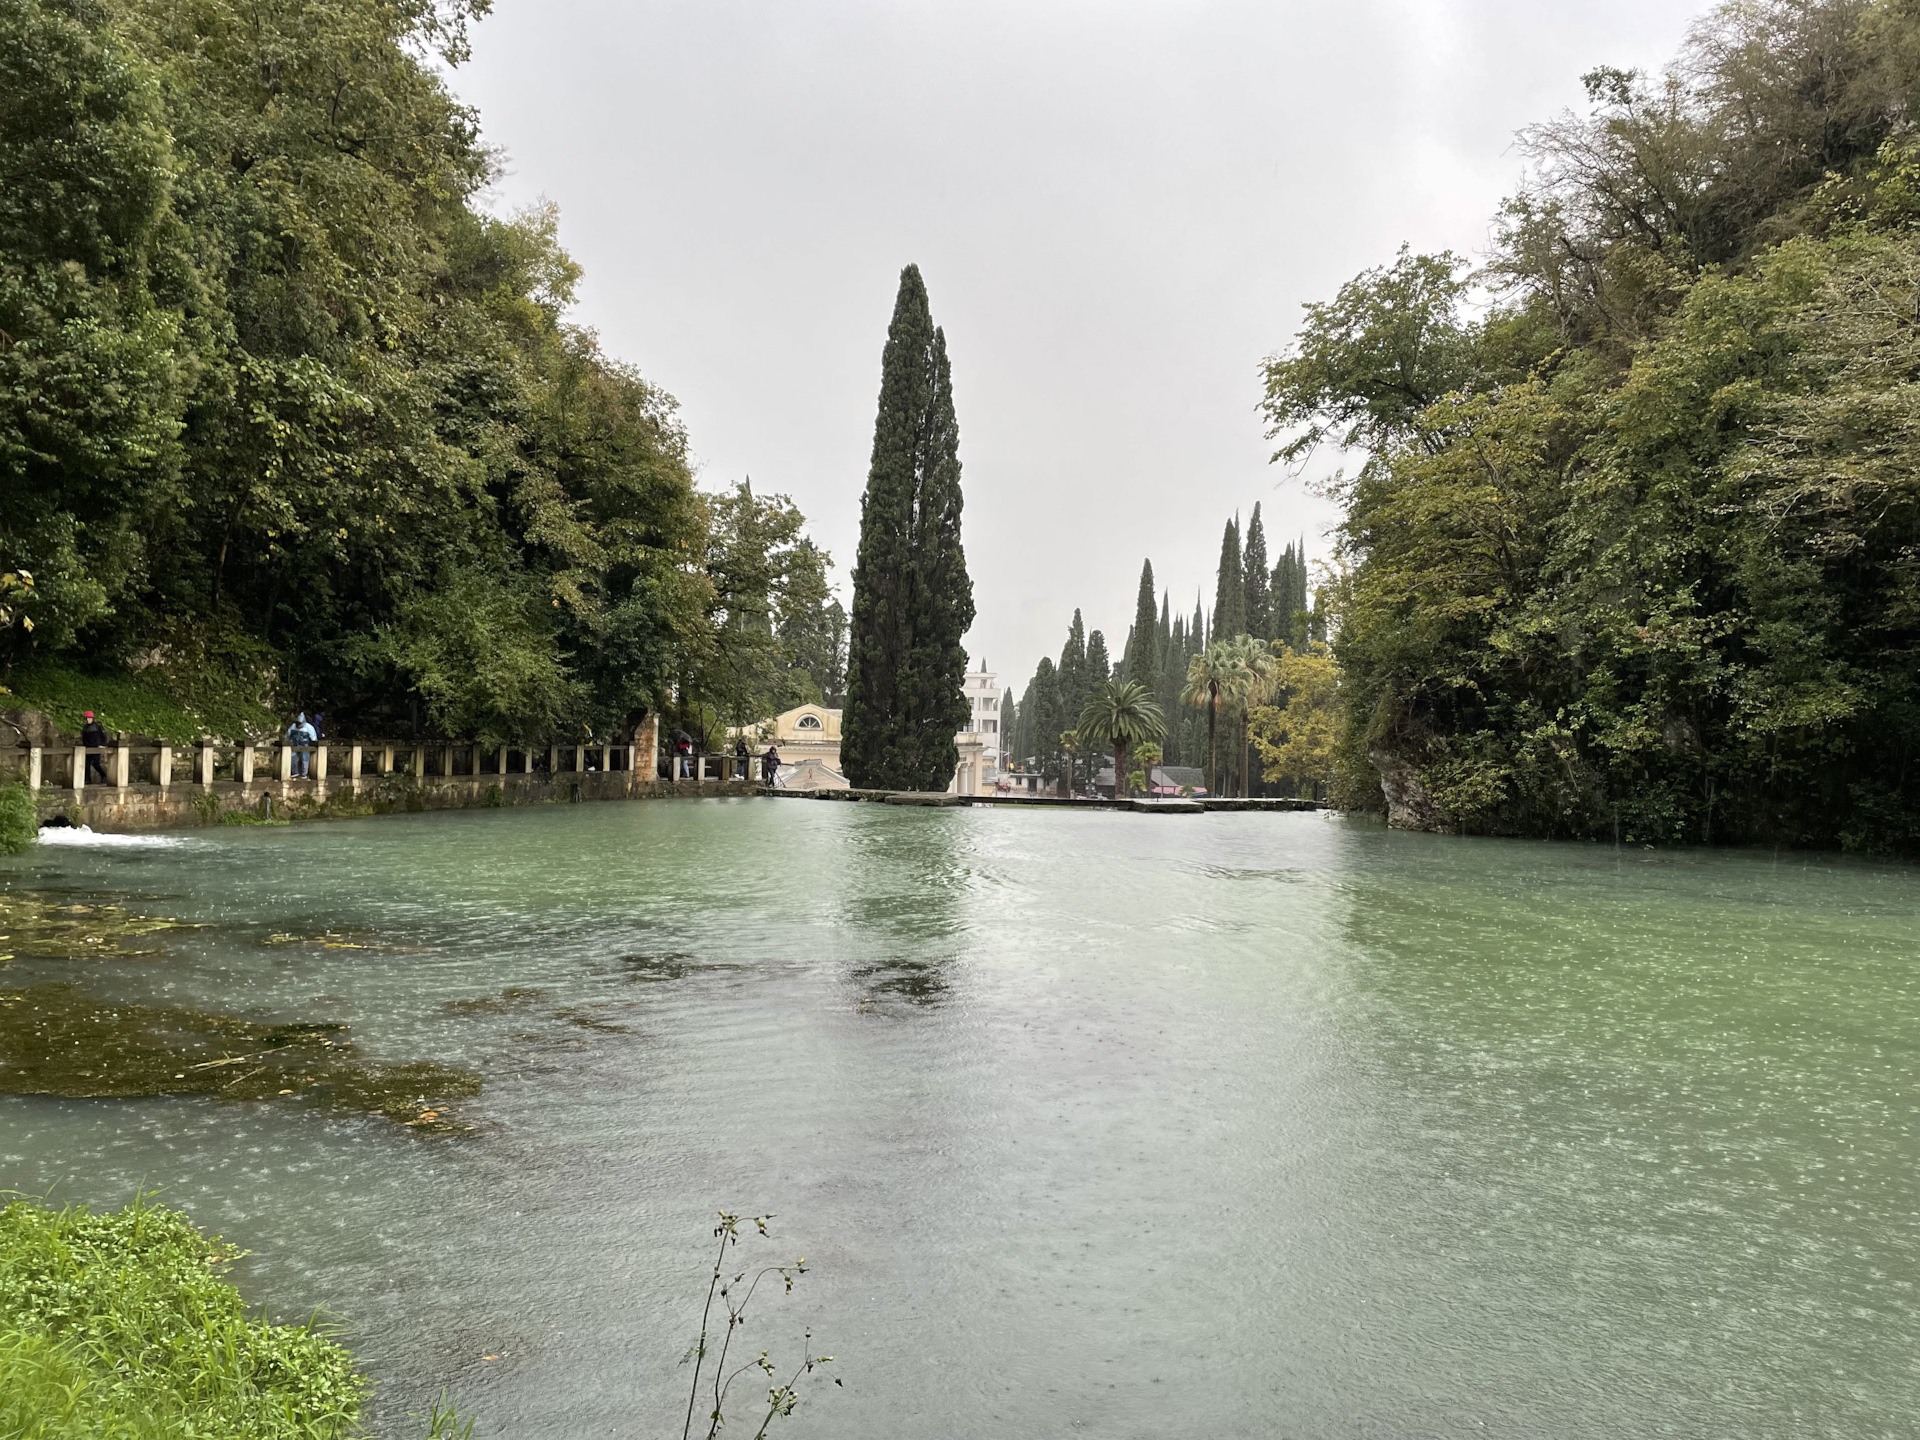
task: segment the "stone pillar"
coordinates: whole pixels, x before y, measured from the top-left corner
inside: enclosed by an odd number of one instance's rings
[[[443,778],[449,778],[453,775],[455,749],[450,745],[442,748],[442,764],[441,768]]]
[[[582,746],[575,746],[575,752],[574,769],[576,773],[584,773],[586,766],[586,749]]]
[[[658,779],[659,717],[658,712],[649,712],[637,729],[635,737],[635,780],[650,787],[656,784]]]
[[[84,746],[77,746],[73,753],[72,787],[77,801],[83,797],[86,781],[86,769],[87,751]]]
[[[420,783],[423,779],[425,774],[426,754],[425,747],[415,746],[411,753],[411,777],[416,784]]]
[[[361,783],[361,774],[363,766],[363,746],[356,743],[349,748],[349,775],[352,788],[357,792]]]
[[[210,789],[214,780],[214,771],[217,757],[215,747],[210,739],[204,737],[199,747],[198,762],[198,780],[202,788]]]
[[[315,746],[312,753],[312,778],[317,782],[324,782],[327,777],[327,765],[328,747],[324,742]]]
[[[43,777],[43,747],[33,746],[29,748],[28,781],[29,789],[36,791],[41,789]]]
[[[394,761],[395,747],[389,744],[382,747],[379,769],[379,773],[384,776],[392,773],[394,768]]]
[[[503,777],[508,773],[510,756],[510,748],[507,744],[503,743],[500,748],[497,773]]]
[[[560,749],[556,744],[549,748],[549,780],[555,780],[560,772]]]
[[[611,747],[604,744],[599,747],[601,752],[600,761],[600,769],[605,772],[611,769]]]
[[[130,775],[130,751],[128,745],[122,744],[115,747],[114,783],[117,789],[124,790],[128,787]]]
[[[290,783],[291,777],[291,767],[294,750],[293,744],[287,743],[282,743],[279,748],[277,777],[283,785]]]
[[[155,779],[163,798],[170,784],[171,776],[172,754],[171,746],[163,742],[159,747],[155,762]]]
[[[255,748],[252,742],[246,741],[240,745],[236,759],[237,778],[243,786],[250,785],[253,779],[255,756]]]

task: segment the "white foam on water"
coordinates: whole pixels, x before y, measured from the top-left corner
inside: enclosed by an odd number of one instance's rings
[[[128,834],[95,832],[88,826],[62,827],[42,827],[39,832],[40,844],[47,845],[104,848],[178,848],[186,843],[178,838],[160,835]]]

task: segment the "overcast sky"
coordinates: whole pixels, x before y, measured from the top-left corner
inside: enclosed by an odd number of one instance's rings
[[[1293,334],[1302,306],[1409,243],[1419,250],[1485,251],[1489,218],[1520,172],[1511,137],[1523,125],[1585,100],[1577,77],[1598,63],[1659,68],[1703,5],[1665,0],[1271,0],[1261,4],[1035,0],[497,0],[456,83],[507,162],[492,204],[559,203],[564,241],[586,270],[575,318],[680,400],[705,487],[741,479],[795,498],[849,593],[886,325],[902,265],[919,263],[952,358],[967,506],[963,530],[979,613],[968,648],[1016,685],[1060,646],[1074,606],[1120,651],[1144,555],[1184,610],[1212,580],[1223,520],[1261,501],[1272,549],[1296,533],[1323,557],[1329,511],[1268,460],[1258,412],[1259,362]]]

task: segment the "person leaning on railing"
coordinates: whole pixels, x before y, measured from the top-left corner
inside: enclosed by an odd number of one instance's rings
[[[86,751],[85,774],[87,782],[104,785],[109,782],[102,752],[109,746],[109,737],[91,710],[85,712],[85,724],[81,733],[81,743]]]

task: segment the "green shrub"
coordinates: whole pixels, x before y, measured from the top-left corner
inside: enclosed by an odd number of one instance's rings
[[[37,810],[31,793],[23,784],[0,785],[0,856],[24,853],[37,839],[38,830]]]
[[[241,1295],[219,1272],[239,1253],[169,1209],[138,1199],[123,1210],[100,1214],[76,1206],[56,1211],[26,1200],[0,1209],[0,1435],[62,1440],[66,1437],[219,1437],[223,1440],[341,1440],[357,1431],[365,1382],[350,1354],[314,1325],[274,1325],[250,1316]]]

